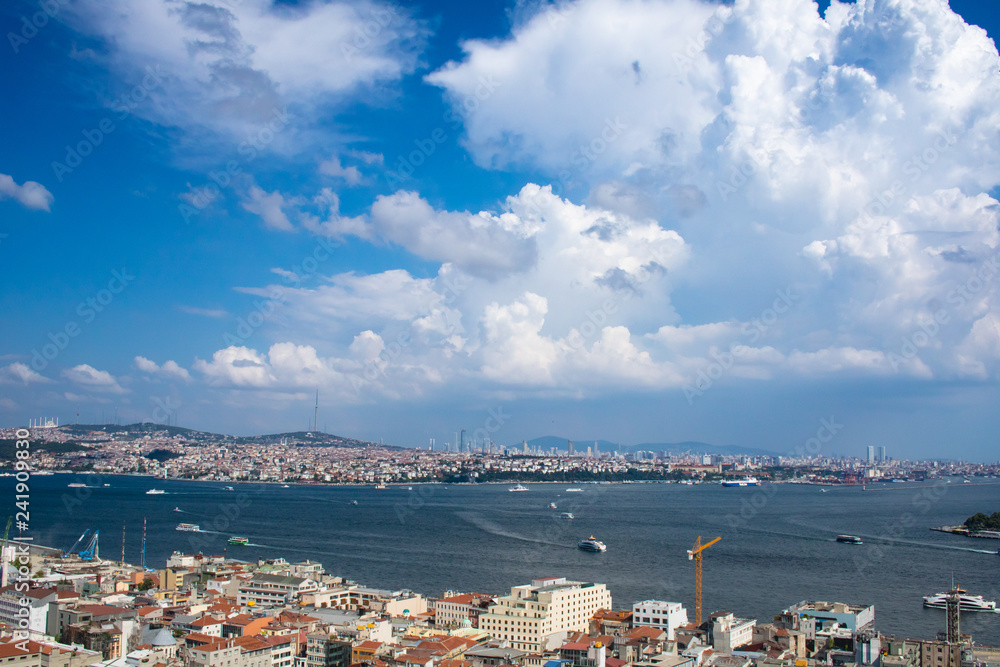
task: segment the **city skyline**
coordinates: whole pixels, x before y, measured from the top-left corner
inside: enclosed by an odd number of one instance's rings
[[[15,427],[44,415],[71,421],[151,421],[240,436],[309,429],[410,447],[449,442],[463,428],[506,444],[548,435],[631,444],[694,441],[786,452],[827,432],[822,450],[866,457],[866,446],[883,446],[890,457],[995,460],[1000,380],[1000,121],[1000,9],[968,0],[867,0],[851,3],[800,0],[492,1],[469,6],[448,0],[400,4],[380,0],[139,3],[134,0],[45,5],[19,0],[0,9],[8,49],[0,86],[8,92],[0,164],[0,252],[5,268],[3,344],[0,348],[0,426]]]

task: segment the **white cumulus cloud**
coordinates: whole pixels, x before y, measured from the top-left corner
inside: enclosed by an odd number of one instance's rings
[[[120,394],[128,393],[126,389],[121,386],[116,378],[106,371],[99,370],[87,364],[81,364],[63,371],[63,376],[73,383],[92,391]]]
[[[0,173],[0,200],[10,197],[27,208],[37,210],[50,211],[50,207],[54,200],[54,196],[42,185],[34,181],[26,181],[23,185],[18,185],[11,176]]]

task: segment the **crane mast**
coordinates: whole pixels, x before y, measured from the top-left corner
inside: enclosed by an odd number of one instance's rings
[[[695,560],[695,620],[696,626],[701,626],[702,622],[702,552],[721,540],[720,536],[703,545],[701,542],[701,537],[699,534],[692,549],[687,551],[689,560]]]

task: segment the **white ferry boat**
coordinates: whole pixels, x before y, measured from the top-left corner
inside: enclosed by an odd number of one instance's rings
[[[575,488],[568,488],[567,487],[566,492],[580,492],[584,491],[580,488],[579,488],[573,487]]]
[[[605,544],[595,539],[596,538],[592,535],[587,539],[579,542],[578,546],[581,550],[599,552],[604,552],[607,548]]]
[[[509,487],[508,490],[510,492],[521,492],[528,491],[529,489],[521,484],[517,484],[517,485],[513,487]]]
[[[163,490],[157,489],[154,488],[147,491],[145,495],[161,495],[167,493]]]
[[[748,476],[741,479],[727,480],[722,481],[722,486],[727,487],[740,487],[757,486],[760,482],[756,477]]]
[[[195,532],[201,532],[200,526],[196,524],[186,523],[181,523],[176,526],[176,530],[180,531]]]
[[[976,595],[968,595],[963,590],[960,594],[959,610],[962,612],[996,612],[996,602],[984,600],[982,596]],[[933,595],[923,596],[923,606],[927,608],[945,609],[947,605],[947,600],[950,594],[946,592]]]

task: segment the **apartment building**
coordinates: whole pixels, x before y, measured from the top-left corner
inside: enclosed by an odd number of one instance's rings
[[[56,589],[44,589],[38,588],[20,592],[12,585],[0,588],[0,623],[27,632],[29,637],[33,639],[42,639],[46,632],[47,619],[50,603],[58,603],[58,595]],[[27,601],[25,605],[21,605],[22,599]]]
[[[717,612],[710,615],[712,647],[717,651],[728,654],[737,648],[751,643],[753,639],[753,631],[757,620],[737,618],[731,612]]]
[[[478,628],[479,616],[487,610],[494,600],[493,596],[476,593],[470,593],[444,597],[436,601],[434,606],[435,614],[435,626],[444,628],[461,626],[464,621],[468,621],[470,627]]]
[[[324,632],[315,632],[307,634],[306,657],[306,667],[348,667],[352,660],[352,645],[350,641],[343,641]]]
[[[675,641],[675,630],[688,622],[687,610],[683,607],[681,603],[656,600],[647,600],[633,604],[632,625],[636,627],[645,626],[665,630],[669,641]]]
[[[0,662],[6,667],[88,667],[103,660],[101,653],[63,644],[52,642],[38,642],[31,640],[16,640],[0,644]]]
[[[265,607],[283,606],[288,603],[297,600],[303,595],[318,591],[318,584],[311,579],[286,575],[277,575],[257,573],[239,586],[237,600],[238,604]]]
[[[610,609],[612,605],[611,595],[604,584],[568,581],[563,577],[549,577],[533,580],[531,584],[512,587],[510,595],[499,597],[486,613],[479,617],[480,629],[500,640],[508,642],[510,647],[533,652],[540,652],[546,649],[550,643],[555,642],[554,648],[571,632],[586,632],[591,618],[600,608]]]

